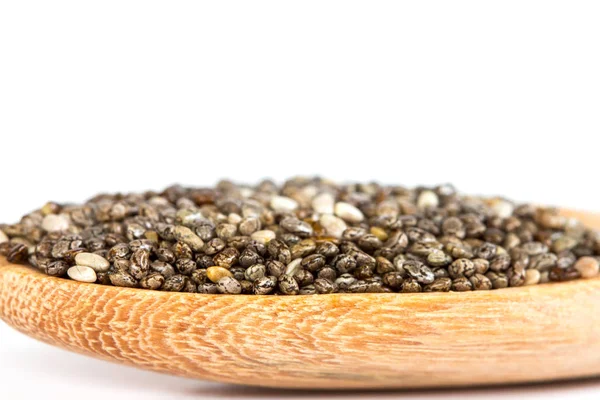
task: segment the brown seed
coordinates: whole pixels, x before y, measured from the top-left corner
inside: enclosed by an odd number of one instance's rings
[[[573,267],[578,271],[582,278],[586,278],[585,279],[594,277],[598,275],[600,269],[600,265],[597,259],[592,257],[583,257],[579,258]]]
[[[386,231],[383,229],[379,227],[371,227],[370,232],[378,239],[383,242],[387,241],[389,237]]]
[[[553,267],[549,272],[548,277],[550,281],[557,281],[559,282],[573,280],[578,278],[581,276],[579,271],[573,267],[565,269],[557,268],[559,267]]]
[[[538,284],[540,282],[541,276],[540,272],[538,270],[534,269],[530,269],[525,271],[525,277],[524,284],[525,286]]]
[[[492,284],[492,288],[494,289],[498,289],[505,288],[509,286],[509,280],[506,274],[505,274],[501,272],[497,272],[490,270],[484,275],[488,278]]]
[[[233,275],[228,269],[218,266],[213,266],[206,269],[206,275],[209,280],[215,283],[217,283],[221,278],[226,277],[232,277]]]
[[[0,249],[0,254],[5,255],[8,261],[12,263],[21,263],[26,261],[28,257],[28,250],[27,246],[19,243],[9,242],[5,242],[1,245],[7,250]]]

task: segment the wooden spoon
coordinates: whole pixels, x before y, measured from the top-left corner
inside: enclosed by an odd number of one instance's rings
[[[243,296],[170,293],[88,284],[46,276],[29,267],[11,264],[0,258],[0,317],[19,331],[50,344],[84,354],[136,367],[188,377],[267,387],[343,389],[358,388],[405,388],[519,383],[600,375],[600,278],[525,287],[463,293],[394,294],[340,294],[309,296]],[[582,219],[588,226],[600,228],[600,216],[587,213],[564,212]]]

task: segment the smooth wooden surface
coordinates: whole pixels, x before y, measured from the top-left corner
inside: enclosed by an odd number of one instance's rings
[[[86,284],[46,276],[28,267],[9,264],[0,258],[0,317],[19,331],[45,342],[77,352],[141,368],[189,377],[250,385],[298,388],[385,388],[477,385],[528,382],[600,375],[600,278],[484,292],[409,294],[342,294],[307,296],[244,296],[177,294]],[[579,213],[590,226],[600,227],[600,216]]]

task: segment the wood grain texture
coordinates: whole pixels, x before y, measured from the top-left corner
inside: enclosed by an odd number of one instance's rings
[[[88,355],[141,368],[189,377],[250,385],[295,388],[393,388],[495,384],[525,382],[600,375],[600,278],[484,292],[408,294],[340,294],[309,296],[246,296],[178,294],[86,284],[46,276],[28,267],[9,264],[3,257],[0,261],[0,317],[19,331],[50,344]],[[590,226],[600,227],[600,217],[580,213]]]

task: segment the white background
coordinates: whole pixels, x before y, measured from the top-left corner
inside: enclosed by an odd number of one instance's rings
[[[372,180],[410,185],[452,182],[463,192],[506,195],[518,199],[600,211],[597,180],[600,119],[600,5],[593,1],[291,1],[59,1],[0,1],[0,221],[11,222],[47,201],[82,201],[99,191],[160,189],[174,182],[198,186],[214,184],[221,176],[252,183],[265,176],[280,180],[296,174],[318,174],[338,180]],[[5,398],[73,398],[140,398],[309,397],[300,393],[247,390],[151,374],[72,355],[29,340],[0,324],[0,384]],[[450,397],[586,397],[600,396],[600,382],[594,380],[576,383],[450,393]],[[361,394],[375,398],[446,397],[443,392],[393,393]]]

